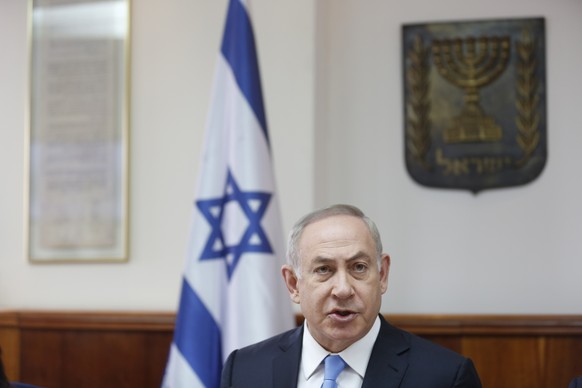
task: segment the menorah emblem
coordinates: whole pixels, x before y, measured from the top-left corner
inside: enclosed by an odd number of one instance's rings
[[[454,85],[463,89],[465,93],[464,98],[465,105],[460,115],[454,118],[452,126],[445,129],[443,135],[444,143],[473,142],[488,142],[499,141],[502,137],[502,130],[492,117],[486,115],[480,105],[479,89],[493,82],[504,72],[508,62],[510,51],[510,37],[481,37],[477,39],[470,37],[463,40],[459,38],[451,39],[433,40],[432,47],[434,62],[439,73],[448,81]]]

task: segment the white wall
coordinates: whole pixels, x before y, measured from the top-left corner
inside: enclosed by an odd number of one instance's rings
[[[304,211],[333,202],[349,202],[359,205],[377,221],[393,261],[389,289],[382,311],[431,313],[582,313],[582,281],[582,203],[579,199],[582,186],[579,169],[582,164],[582,123],[580,91],[582,87],[582,46],[576,43],[582,32],[582,3],[578,0],[491,0],[487,2],[460,0],[425,1],[331,0],[279,2],[252,0],[257,42],[285,231]],[[127,264],[87,264],[31,265],[24,256],[24,150],[28,77],[26,21],[26,1],[0,0],[0,179],[0,308],[173,310],[176,306],[212,77],[225,15],[226,1],[169,0],[165,1],[133,0],[131,179],[131,258]],[[546,16],[549,158],[543,174],[531,184],[516,188],[486,191],[476,196],[462,191],[427,189],[414,183],[405,170],[403,148],[400,31],[401,23],[516,16]]]
[[[131,134],[130,261],[123,264],[29,264],[25,255],[24,162],[28,85],[27,20],[27,1],[0,0],[0,46],[2,53],[0,64],[0,174],[1,180],[0,221],[0,308],[81,309],[172,310],[177,306],[189,224],[212,80],[225,20],[227,1],[170,0],[166,1],[133,0]],[[303,0],[277,4],[267,0],[254,0],[252,6],[267,115],[270,130],[277,177],[285,230],[303,212],[313,206],[313,140],[314,12],[311,0]]]
[[[316,78],[321,100],[327,103],[317,111],[322,114],[316,142],[316,165],[321,165],[315,189],[317,205],[330,202],[349,202],[359,204],[376,219],[384,236],[385,250],[393,256],[390,284],[383,306],[384,311],[454,313],[582,313],[582,212],[580,168],[582,164],[582,97],[582,45],[575,43],[582,35],[582,3],[578,0],[503,0],[477,1],[455,0],[433,1],[326,1],[318,3],[319,43],[325,45],[325,64],[320,64]],[[482,192],[476,196],[465,191],[431,189],[418,185],[408,176],[404,163],[401,63],[401,24],[432,21],[538,16],[546,17],[549,160],[541,176],[529,185]]]

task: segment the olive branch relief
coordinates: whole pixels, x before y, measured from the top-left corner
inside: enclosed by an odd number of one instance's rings
[[[518,56],[517,67],[517,77],[516,90],[517,94],[516,103],[517,112],[516,123],[518,131],[516,140],[522,152],[522,157],[515,162],[518,168],[525,166],[538,146],[540,139],[539,127],[540,119],[540,115],[537,109],[540,100],[539,91],[539,80],[536,75],[537,63],[535,51],[536,47],[535,42],[532,38],[528,30],[524,30],[522,34],[522,40],[516,42],[516,47]]]
[[[408,136],[407,143],[407,147],[411,156],[426,170],[431,170],[431,167],[427,160],[427,154],[431,147],[430,132],[430,122],[429,117],[430,103],[428,99],[429,86],[428,67],[428,62],[429,48],[425,47],[421,37],[417,34],[412,48],[408,53],[409,65],[406,71],[406,75],[409,87],[408,99],[407,103],[410,108],[407,119],[406,131]]]

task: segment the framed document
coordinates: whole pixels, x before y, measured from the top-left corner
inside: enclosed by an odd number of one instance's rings
[[[129,76],[130,0],[31,0],[30,13],[30,99],[28,151],[28,255],[31,262],[73,262],[124,261],[128,259],[128,224]]]

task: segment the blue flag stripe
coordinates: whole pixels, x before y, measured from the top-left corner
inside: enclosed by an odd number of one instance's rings
[[[239,0],[231,0],[229,6],[221,50],[223,55],[232,68],[237,83],[253,110],[261,126],[268,145],[269,140],[263,101],[254,37],[253,28],[245,8]]]
[[[178,315],[176,319],[174,341],[177,347],[206,387],[218,387],[220,382],[220,372],[222,368],[221,336],[219,327],[205,306],[185,279],[183,282]]]

